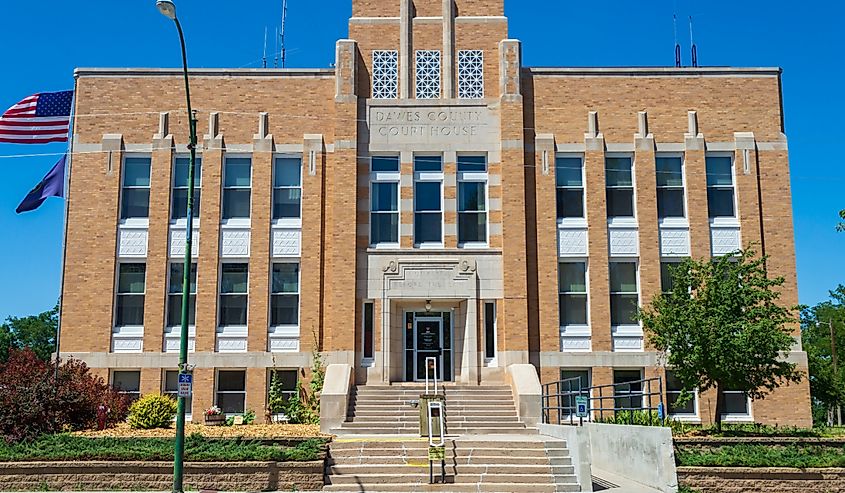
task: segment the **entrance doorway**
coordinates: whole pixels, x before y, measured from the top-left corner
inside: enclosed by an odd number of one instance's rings
[[[421,312],[407,312],[405,330],[405,369],[406,381],[424,381],[426,377],[426,372],[429,371],[429,378],[434,378],[434,373],[426,367],[427,358],[437,358],[437,379],[443,381],[452,381],[452,328],[450,312],[435,313]]]

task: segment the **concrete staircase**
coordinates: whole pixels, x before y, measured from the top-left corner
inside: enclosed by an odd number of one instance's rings
[[[484,437],[468,437],[448,440],[446,450],[446,484],[429,485],[429,465],[427,457],[428,441],[421,439],[392,440],[388,438],[342,438],[330,443],[325,491],[348,492],[416,492],[420,491],[525,493],[580,492],[565,442],[539,436],[499,435]],[[439,476],[440,464],[435,465],[435,476]]]
[[[446,420],[446,435],[537,434],[537,429],[530,429],[518,419],[510,386],[469,386],[449,384],[438,388],[440,394],[445,396]],[[340,435],[387,435],[394,434],[414,435],[419,433],[419,409],[411,405],[412,401],[418,401],[420,396],[425,390],[424,385],[357,386],[350,397],[347,421],[331,432]]]

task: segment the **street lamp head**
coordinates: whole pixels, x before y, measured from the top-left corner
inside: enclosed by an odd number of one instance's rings
[[[172,20],[176,20],[176,6],[172,0],[157,0],[156,5],[161,14],[167,17]]]

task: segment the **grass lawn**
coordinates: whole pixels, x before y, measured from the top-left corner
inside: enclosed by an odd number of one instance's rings
[[[787,437],[808,438],[835,438],[845,436],[845,428],[832,428],[822,427],[809,429],[790,427],[777,427],[758,424],[723,424],[722,431],[718,432],[714,426],[703,427],[699,425],[689,425],[682,423],[672,422],[673,436],[680,437],[706,437],[719,438],[742,437],[758,437],[781,438]]]
[[[812,468],[845,467],[845,447],[832,447],[805,445],[775,446],[746,444],[738,445],[728,445],[717,447],[704,447],[684,444],[676,446],[676,462],[681,466],[718,467],[771,467]]]
[[[12,444],[0,440],[0,462],[27,461],[79,461],[90,460],[113,461],[173,461],[174,440],[167,438],[90,438],[66,434],[43,436],[33,442]],[[325,447],[325,441],[321,439],[308,440],[294,447],[286,447],[263,445],[255,441],[232,439],[211,439],[197,435],[192,435],[186,438],[186,461],[206,462],[253,461],[307,461],[320,459]]]

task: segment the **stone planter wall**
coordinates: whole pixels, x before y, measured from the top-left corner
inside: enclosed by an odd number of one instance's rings
[[[678,483],[704,493],[831,493],[845,491],[845,468],[818,469],[766,468],[745,468],[687,467],[678,467]]]
[[[0,488],[4,491],[104,491],[127,490],[170,491],[172,484],[173,463],[168,462],[32,462],[0,463]],[[186,490],[248,491],[298,491],[321,490],[324,485],[324,461],[306,462],[255,462],[211,463],[186,463],[184,484]]]

